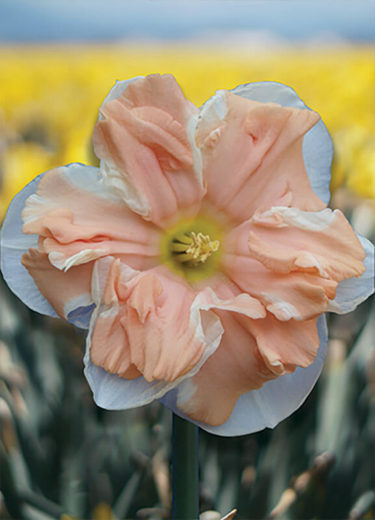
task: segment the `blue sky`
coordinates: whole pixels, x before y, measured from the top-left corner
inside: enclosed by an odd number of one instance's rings
[[[268,31],[283,38],[297,40],[331,34],[344,39],[364,41],[375,41],[375,0],[0,0],[0,41],[14,42],[21,41],[95,41],[129,39],[133,38],[170,39],[193,38],[214,32],[251,31]]]

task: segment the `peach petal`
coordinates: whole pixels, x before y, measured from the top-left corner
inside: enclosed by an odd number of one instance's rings
[[[225,254],[223,260],[223,267],[232,280],[245,292],[261,301],[265,306],[267,310],[271,312],[280,320],[296,319],[301,320],[313,318],[326,311],[330,300],[334,298],[337,285],[334,281],[327,280],[313,273],[296,272],[286,273],[276,273],[266,268],[259,262],[250,257]]]
[[[105,311],[98,316],[91,339],[91,359],[94,364],[98,366],[102,366],[109,372],[118,375],[127,379],[134,379],[142,374],[131,361],[130,356],[129,344],[126,332],[121,323],[121,315],[118,308],[115,307],[106,312]]]
[[[243,290],[259,300],[280,320],[296,319],[301,320],[310,319],[326,311],[331,302],[335,297],[338,282],[354,276],[360,276],[364,271],[363,260],[365,255],[358,239],[341,212],[326,209],[320,212],[304,212],[294,208],[273,208],[267,212],[255,214],[253,218],[234,229],[229,235],[226,242],[222,263],[223,268],[231,279]]]
[[[363,261],[366,255],[357,236],[341,211],[328,209],[318,212],[304,212],[294,208],[280,208],[274,207],[270,211],[260,214],[256,214],[250,221],[248,244],[251,256],[259,260],[268,268],[278,272],[289,272],[295,270],[299,270],[318,273],[322,277],[339,282],[347,278],[361,275],[364,271]]]
[[[264,307],[257,299],[253,298],[247,294],[243,293],[232,295],[228,298],[223,299],[218,297],[217,293],[209,287],[207,287],[199,293],[196,301],[199,301],[199,305],[202,310],[211,310],[209,309],[225,310],[239,313],[253,319],[265,318],[266,314],[266,311]],[[223,293],[223,287],[220,287],[221,291],[219,292]]]
[[[95,152],[102,160],[102,167],[108,185],[115,189],[134,211],[160,225],[164,226],[177,218],[176,213],[181,212],[191,216],[196,214],[204,192],[200,168],[200,161],[192,135],[199,109],[185,99],[180,88],[174,78],[169,75],[151,75],[135,81],[128,85],[118,97],[107,102],[101,107],[101,117],[96,126],[93,137]]]
[[[93,301],[91,295],[91,277],[93,265],[90,263],[80,266],[74,267],[68,272],[63,272],[57,269],[50,264],[47,254],[34,249],[28,249],[30,250],[22,256],[22,264],[28,270],[41,294],[45,297],[55,310],[59,316],[73,322],[78,326],[86,328],[88,319],[87,312],[93,308]],[[77,312],[74,316],[74,320],[70,315],[79,308],[84,315],[84,322],[82,322],[82,317]]]
[[[151,383],[156,380],[173,383],[193,370],[203,360],[206,344],[202,335],[202,327],[191,314],[195,293],[185,284],[171,279],[161,270],[154,270],[143,273],[137,273],[122,265],[120,260],[106,259],[113,262],[107,271],[98,275],[99,265],[94,278],[108,276],[104,286],[103,281],[95,282],[101,284],[101,290],[92,290],[98,307],[91,334],[90,356],[93,363],[109,372],[125,378],[128,371],[132,370],[134,374],[141,374],[147,382]]]
[[[105,187],[96,169],[75,165],[79,170],[71,172],[73,167],[63,167],[47,172],[39,184],[36,193],[27,200],[22,214],[24,221],[23,232],[29,234],[39,234],[39,248],[48,254],[50,262],[58,269],[67,270],[73,266],[89,262],[110,254],[119,256],[134,268],[146,268],[156,265],[159,252],[160,233],[152,224],[147,222],[127,208],[123,201],[112,196]],[[82,185],[85,178],[90,190]],[[78,175],[82,175],[82,181]],[[92,186],[96,186],[96,192]]]
[[[322,120],[319,120],[313,127],[304,137],[303,142],[303,156],[305,165],[311,186],[314,192],[324,203],[328,204],[330,197],[329,187],[330,179],[330,171],[333,153],[333,143],[328,131]],[[241,85],[232,90],[232,93],[247,99],[264,103],[276,103],[286,107],[293,107],[301,109],[308,108],[292,88],[281,83],[266,81],[268,82],[259,82]]]
[[[289,108],[270,103],[260,103],[239,97],[228,92],[219,92],[216,96],[207,102],[202,110],[197,129],[197,142],[202,152],[204,173],[208,188],[207,196],[216,206],[237,221],[242,221],[248,218],[259,208],[266,209],[286,201],[302,209],[319,210],[326,206],[312,191],[304,164],[302,147],[303,137],[319,120],[318,114],[306,109]]]
[[[274,317],[271,313],[267,313],[267,316],[262,320],[243,320],[243,325],[254,337],[256,341],[260,352],[267,366],[272,372],[278,376],[293,372],[297,366],[306,367],[312,364],[316,356],[319,346],[319,338],[316,323],[318,319],[299,321],[293,320],[281,321]]]

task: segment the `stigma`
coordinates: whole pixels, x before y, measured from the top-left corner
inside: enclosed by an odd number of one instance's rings
[[[171,245],[172,252],[175,259],[184,264],[197,265],[201,263],[205,263],[211,255],[219,249],[220,243],[218,240],[211,240],[210,236],[200,232],[196,233],[192,231],[183,234],[174,238]]]

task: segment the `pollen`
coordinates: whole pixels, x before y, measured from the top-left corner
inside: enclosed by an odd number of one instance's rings
[[[184,264],[187,263],[191,265],[197,265],[201,263],[205,263],[211,255],[219,249],[220,243],[218,240],[211,240],[210,236],[200,232],[196,233],[192,231],[183,234],[174,238],[171,245],[171,249],[174,255],[175,259]]]

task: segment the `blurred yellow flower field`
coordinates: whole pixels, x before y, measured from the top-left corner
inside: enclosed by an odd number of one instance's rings
[[[371,47],[348,46],[333,48],[318,47],[309,49],[287,48],[268,52],[245,48],[228,50],[223,48],[189,46],[180,44],[160,45],[142,44],[127,46],[103,45],[99,46],[11,47],[0,48],[1,77],[0,88],[0,219],[4,214],[11,197],[36,175],[52,167],[78,161],[90,164],[96,164],[90,142],[92,130],[97,116],[97,110],[115,80],[157,72],[174,74],[188,97],[199,106],[219,88],[232,88],[242,83],[267,80],[278,81],[291,85],[308,105],[320,113],[334,139],[336,151],[333,172],[332,189],[344,185],[356,194],[375,199],[375,49]]]

